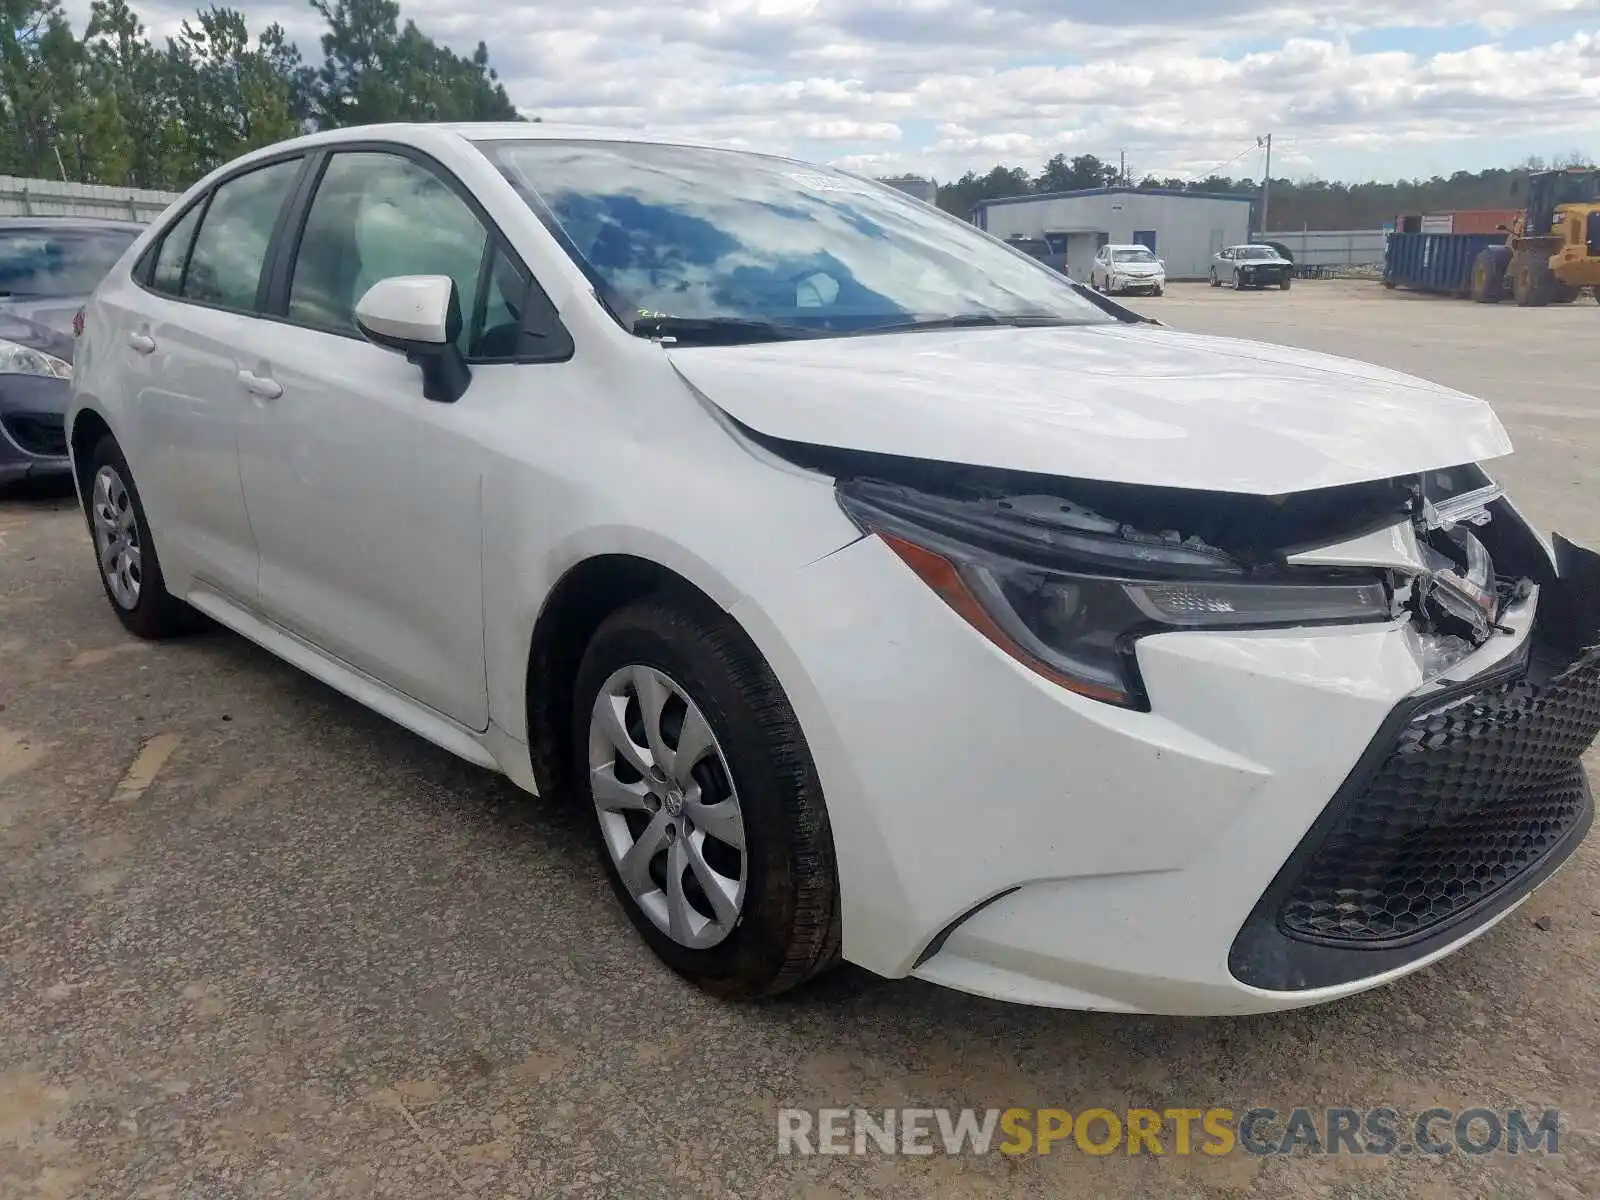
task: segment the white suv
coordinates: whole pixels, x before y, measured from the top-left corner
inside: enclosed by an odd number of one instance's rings
[[[1316,1003],[1396,978],[1486,930],[1574,851],[1592,816],[1579,757],[1600,726],[1600,559],[1562,541],[1550,552],[1477,465],[1511,448],[1483,402],[1398,373],[1314,353],[1180,333],[1146,321],[957,220],[873,181],[776,157],[532,124],[356,128],[314,135],[251,154],[203,179],[138,241],[89,302],[68,417],[71,455],[107,596],[119,620],[145,638],[179,634],[197,609],[464,759],[587,808],[600,862],[637,930],[667,964],[718,996],[755,997],[789,989],[840,959],[1012,1001],[1126,1011],[1237,1013]]]
[[[1107,245],[1100,248],[1091,268],[1090,283],[1095,290],[1111,294],[1142,292],[1158,296],[1162,295],[1166,284],[1165,265],[1150,249],[1142,245]]]

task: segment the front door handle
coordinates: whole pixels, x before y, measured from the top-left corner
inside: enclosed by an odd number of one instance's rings
[[[282,385],[272,379],[260,377],[247,370],[239,370],[238,375],[238,381],[253,395],[268,399],[280,398],[284,391]]]
[[[156,341],[145,333],[129,332],[126,336],[126,343],[132,349],[141,354],[151,354],[156,348]]]

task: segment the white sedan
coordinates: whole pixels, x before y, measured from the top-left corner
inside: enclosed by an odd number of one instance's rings
[[[601,866],[639,934],[669,967],[718,996],[749,999],[789,990],[841,960],[1016,1002],[1127,1011],[1237,1014],[1327,1001],[1398,977],[1466,944],[1571,856],[1592,816],[1579,758],[1600,726],[1600,558],[1558,540],[1549,551],[1477,465],[1511,450],[1489,407],[1451,389],[1334,356],[1179,332],[1148,322],[934,208],[858,176],[777,157],[536,124],[390,126],[319,133],[252,153],[201,180],[129,250],[88,303],[68,419],[72,464],[111,611],[139,637],[180,635],[197,609],[467,761],[585,806]]]
[[[1091,267],[1090,283],[1095,290],[1111,294],[1123,294],[1131,292],[1144,292],[1158,296],[1162,295],[1166,286],[1165,265],[1148,247],[1136,245],[1108,245],[1100,248]]]

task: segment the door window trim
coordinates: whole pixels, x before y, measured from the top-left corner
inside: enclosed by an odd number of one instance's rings
[[[485,253],[480,265],[479,285],[474,296],[460,298],[469,327],[476,317],[480,299],[486,296],[485,282],[496,253],[503,253],[530,283],[522,307],[521,332],[552,343],[552,351],[499,357],[465,356],[468,366],[568,362],[575,353],[574,341],[540,282],[480,202],[452,171],[427,152],[400,143],[355,139],[317,148],[310,156],[316,163],[304,176],[279,224],[283,235],[273,248],[277,256],[271,261],[270,282],[259,316],[297,328],[370,344],[360,333],[290,317],[288,311],[293,269],[308,222],[310,210],[330,162],[336,154],[375,153],[404,158],[432,174],[465,204],[486,232]],[[535,309],[548,315],[542,323],[534,320]]]
[[[143,254],[132,274],[135,284],[150,294],[166,301],[242,316],[261,316],[285,214],[291,210],[302,186],[312,156],[302,149],[254,160],[218,179],[174,216]],[[194,246],[209,214],[209,210],[216,193],[229,183],[260,170],[295,160],[300,160],[300,169],[285,195],[269,236],[252,308],[245,308],[204,300],[181,294],[188,277]],[[179,286],[179,295],[159,290],[152,285],[156,261],[167,238],[196,206],[201,210],[184,257]]]

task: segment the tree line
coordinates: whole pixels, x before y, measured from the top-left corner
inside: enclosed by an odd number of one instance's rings
[[[173,36],[156,45],[126,0],[94,0],[82,35],[72,29],[59,0],[0,0],[0,174],[178,190],[239,154],[309,130],[388,121],[512,120],[519,119],[480,42],[470,56],[461,56],[424,33],[390,0],[309,0],[325,24],[318,57],[307,58],[276,23],[252,35],[243,12],[216,5],[201,9]]]
[[[1384,183],[1377,182],[1351,183],[1273,178],[1267,215],[1269,230],[1376,228],[1400,215],[1464,209],[1512,209],[1520,206],[1521,182],[1531,170],[1590,164],[1588,157],[1576,151],[1549,162],[1534,156],[1519,166]],[[938,185],[938,205],[963,219],[983,200],[1126,184],[1142,190],[1164,190],[1249,196],[1256,200],[1255,217],[1260,217],[1261,181],[1211,174],[1203,178],[1140,176],[1117,163],[1107,162],[1089,153],[1071,158],[1058,153],[1039,173],[1030,175],[1024,168],[998,165],[986,173],[969,171],[955,181]]]

